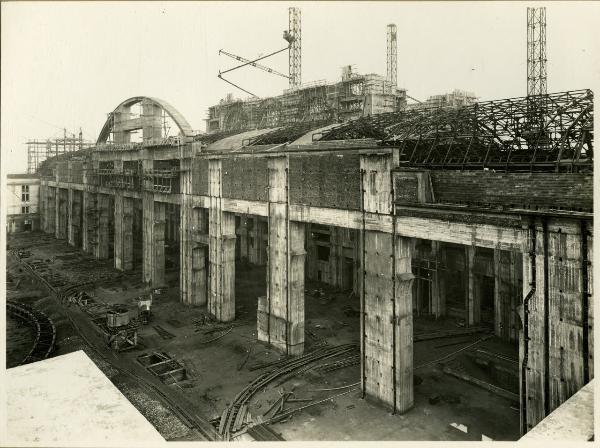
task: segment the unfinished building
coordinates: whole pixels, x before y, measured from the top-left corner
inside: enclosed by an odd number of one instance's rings
[[[341,82],[329,83],[323,81],[304,84],[300,88],[290,89],[281,95],[264,99],[237,100],[231,95],[216,105],[210,107],[206,121],[207,132],[238,131],[281,126],[312,121],[321,123],[342,121],[375,114],[403,110],[406,105],[406,90],[398,88],[380,75],[373,74],[363,75],[353,73],[351,65],[343,68]]]
[[[547,94],[543,110],[532,113],[533,104],[527,97],[483,102],[456,108],[429,108],[378,114],[328,126],[313,122],[255,129],[220,138],[212,134],[196,134],[174,107],[154,98],[136,97],[122,102],[109,117],[95,147],[47,161],[41,168],[40,211],[42,230],[101,260],[113,260],[115,270],[137,272],[150,288],[176,291],[180,304],[205,311],[216,322],[235,322],[243,295],[255,339],[292,359],[313,351],[315,327],[307,325],[308,303],[324,293],[310,289],[319,284],[350,293],[342,306],[355,311],[355,325],[348,325],[345,342],[357,344],[356,364],[346,363],[357,375],[361,396],[399,414],[411,415],[423,369],[436,367],[441,360],[430,360],[418,345],[435,338],[484,335],[482,340],[462,341],[465,347],[478,346],[477,361],[496,366],[494,380],[477,380],[517,405],[521,435],[526,433],[593,378],[592,254],[593,98],[590,90]],[[254,424],[242,416],[250,402],[232,401],[217,414],[215,432],[225,439]],[[181,135],[175,140],[162,140],[160,118],[165,112],[176,122]],[[239,288],[240,275],[247,275],[249,265],[259,292],[248,297]],[[469,376],[454,358],[447,355],[442,372],[462,379]],[[117,119],[122,108],[143,103],[144,119]],[[142,142],[132,145],[127,134],[139,129],[143,134]],[[327,308],[319,311],[321,319],[328,319]],[[172,283],[165,277],[168,272],[176,273]]]
[[[593,93],[589,90],[546,93],[545,9],[528,7],[528,96],[479,102],[472,93],[457,90],[408,106],[406,90],[397,88],[397,29],[387,25],[387,76],[357,74],[345,66],[340,82],[301,84],[300,9],[290,8],[285,48],[251,60],[220,50],[243,64],[218,73],[219,78],[241,89],[222,75],[248,65],[289,79],[289,89],[277,97],[236,100],[231,96],[209,109],[206,133],[196,132],[175,108],[159,98],[138,96],[123,100],[108,116],[95,144],[58,152],[58,145],[31,143],[30,166],[40,176],[39,211],[41,232],[10,235],[7,284],[12,331],[25,321],[36,334],[32,350],[9,349],[9,361],[16,365],[82,349],[167,440],[514,440],[520,437],[591,440],[593,427]],[[257,62],[289,50],[289,76]]]

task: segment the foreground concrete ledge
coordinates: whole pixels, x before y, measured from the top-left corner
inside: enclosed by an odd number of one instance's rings
[[[592,380],[575,394],[550,414],[519,440],[522,441],[588,441],[594,436],[594,405],[593,401],[594,389],[594,380]]]
[[[6,390],[6,432],[3,436],[2,446],[142,446],[146,447],[163,445],[165,441],[163,437],[109,380],[82,350],[68,354],[6,370],[5,380]]]

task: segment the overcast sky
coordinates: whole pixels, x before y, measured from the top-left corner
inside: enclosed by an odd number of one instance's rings
[[[342,65],[353,64],[357,72],[386,74],[386,24],[395,23],[398,28],[398,84],[419,100],[457,88],[471,91],[484,100],[526,95],[526,7],[532,3],[374,2],[296,3],[280,2],[248,3],[76,2],[2,3],[1,44],[1,136],[3,172],[17,172],[26,170],[26,139],[62,136],[62,127],[76,133],[81,126],[86,139],[95,140],[109,112],[125,98],[140,95],[162,98],[178,109],[195,129],[204,131],[207,108],[231,91],[241,98],[247,96],[217,78],[217,73],[236,63],[217,53],[220,48],[250,58],[286,47],[281,33],[287,28],[288,6],[300,6],[302,13],[302,81],[339,80]],[[548,91],[560,91],[595,87],[600,79],[600,41],[597,30],[600,19],[600,3],[562,3],[533,3],[547,6]],[[260,96],[277,95],[287,86],[287,80],[250,68],[231,73],[231,80]],[[263,62],[283,72],[287,72],[287,51]]]

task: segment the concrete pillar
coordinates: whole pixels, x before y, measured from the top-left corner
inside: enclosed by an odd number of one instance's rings
[[[40,223],[40,230],[46,233],[46,224],[47,202],[47,185],[41,180],[39,188],[39,206],[38,211],[39,209]]]
[[[222,167],[221,160],[209,160],[209,198],[210,202],[209,213],[209,285],[208,310],[218,321],[225,322],[233,320],[235,316],[235,246],[236,242],[235,227],[235,214],[224,212],[222,208]]]
[[[181,301],[186,304],[193,305],[205,305],[207,302],[207,271],[206,260],[208,249],[206,244],[208,237],[208,229],[201,228],[201,222],[200,218],[202,211],[199,209],[193,209],[191,202],[191,197],[184,194],[182,197],[182,203],[180,207],[181,220],[180,259],[180,285]]]
[[[146,99],[142,101],[142,133],[144,142],[148,142],[150,141],[162,139],[162,108],[151,101],[151,100]]]
[[[49,228],[49,232],[55,235],[57,226],[57,214],[58,206],[57,208],[58,187],[50,187],[51,194],[49,195],[48,206],[49,211],[48,216]]]
[[[521,300],[522,286],[522,261],[519,253],[494,249],[494,277],[495,281],[494,292],[494,332],[497,337],[509,341],[516,341],[518,338],[518,329],[516,309]]]
[[[74,235],[73,214],[73,194],[74,192],[72,188],[68,188],[67,191],[67,221],[66,219],[67,225],[67,241],[69,245],[74,246],[75,244],[74,239]]]
[[[192,279],[190,291],[190,303],[194,305],[205,305],[207,302],[207,268],[206,264],[208,250],[208,246],[204,245],[200,245],[192,248]]]
[[[110,212],[109,207],[109,195],[99,193],[96,194],[98,222],[97,227],[97,234],[95,250],[95,257],[98,259],[107,259],[109,256],[109,216]]]
[[[97,225],[98,221],[97,210],[97,197],[95,193],[85,190],[84,189],[82,197],[82,247],[83,251],[90,254],[95,253],[95,244],[97,240]]]
[[[306,253],[304,249],[305,228],[303,223],[289,221],[288,186],[288,157],[269,158],[269,232],[267,282],[267,296],[259,298],[257,325],[258,329],[258,339],[266,342],[289,355],[301,355],[304,349],[304,261]]]
[[[60,189],[58,186],[59,184],[58,165],[55,169],[55,179],[56,183],[55,194],[54,199],[55,205],[53,209],[54,213],[54,226],[53,226],[55,238],[59,240],[60,228]]]
[[[432,314],[437,318],[445,315],[445,308],[446,297],[444,272],[441,268],[442,263],[441,248],[441,243],[438,241],[431,241],[431,257],[435,262],[435,270],[432,271],[431,276],[431,292]]]
[[[44,230],[46,233],[55,234],[56,216],[56,199],[55,201],[56,188],[48,186],[45,189],[44,220]]]
[[[114,244],[114,265],[116,269],[123,271],[128,271],[133,269],[133,198],[124,197],[122,190],[117,190],[115,196],[114,219],[115,223]]]
[[[391,407],[393,412],[404,412],[410,409],[414,404],[413,381],[413,358],[412,285],[414,278],[411,267],[411,263],[414,240],[363,228],[361,239],[361,304],[361,353],[362,385],[363,393],[369,398],[383,403]],[[363,198],[363,212],[386,214],[393,214],[390,171],[392,166],[392,155],[361,155],[361,165]]]
[[[466,304],[466,320],[468,326],[474,326],[479,324],[481,319],[481,291],[479,283],[480,281],[474,271],[476,251],[476,246],[465,246],[465,273],[466,281],[465,296]]]
[[[165,285],[165,215],[165,203],[154,202],[154,194],[145,190],[142,195],[143,209],[143,281],[155,288],[162,287]]]
[[[412,272],[411,264],[414,241],[409,238],[396,237],[395,246],[395,294],[394,298],[395,304],[395,316],[394,320],[395,328],[395,375],[394,379],[396,386],[395,410],[400,413],[405,412],[412,408],[414,403],[413,382],[413,327],[412,304],[412,283],[414,279]]]
[[[409,238],[395,237],[395,243],[393,235],[374,231],[365,231],[363,247],[363,301],[364,305],[363,322],[363,389],[367,397],[391,407],[394,412],[405,412],[414,405],[413,380],[413,354],[412,335],[413,331],[412,310],[412,284],[414,277],[411,271],[411,263],[413,243]]]
[[[68,205],[69,216],[68,241],[69,245],[76,246],[81,245],[81,225],[82,209],[81,198],[82,194],[79,190],[69,189],[69,207]]]
[[[63,189],[56,187],[55,204],[55,239],[66,239],[67,235],[66,220],[67,220],[66,207],[66,203],[63,192]]]
[[[207,252],[206,237],[209,229],[202,229],[201,210],[193,207],[192,200],[193,176],[206,176],[208,173],[193,172],[192,153],[187,153],[180,160],[181,175],[180,180],[181,201],[180,209],[180,291],[182,303],[193,305],[205,305],[207,301],[207,273],[206,262]]]
[[[153,262],[151,283],[153,287],[162,287],[166,285],[165,278],[165,232],[166,210],[166,203],[154,202],[154,220],[152,238]]]
[[[520,312],[524,327],[520,335],[521,369],[525,360],[525,400],[522,404],[524,431],[529,430],[589,381],[593,376],[593,348],[592,264],[592,224],[588,221],[552,218],[537,218],[526,231],[529,237],[525,241],[523,261],[523,295],[532,297],[526,303],[527,313]],[[535,261],[535,271],[531,267]]]
[[[333,226],[329,226],[330,236],[330,247],[329,266],[329,270],[330,274],[328,283],[333,286],[337,287],[341,286],[341,282],[340,275],[341,271],[340,266],[340,241],[339,229]]]
[[[154,225],[154,194],[150,191],[142,191],[142,200],[143,242],[143,270],[142,268],[143,281],[148,284],[151,284],[152,278],[152,274],[153,258],[154,254],[152,249]]]
[[[133,200],[124,196],[124,190],[121,188],[115,188],[114,203],[114,265],[117,270],[126,271],[133,269]],[[123,160],[119,159],[114,161],[113,165],[115,174],[123,174]]]
[[[85,161],[82,165],[83,188],[81,196],[82,203],[81,204],[81,246],[84,252],[89,252],[88,235],[88,215],[87,211],[89,206],[89,200],[88,193],[91,187],[89,179],[90,178],[89,171],[89,166]]]
[[[112,113],[113,123],[113,137],[114,143],[119,144],[125,144],[130,142],[130,131],[125,130],[125,124],[130,120],[131,116],[131,107],[121,107],[120,109]]]

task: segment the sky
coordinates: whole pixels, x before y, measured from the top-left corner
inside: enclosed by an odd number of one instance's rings
[[[596,31],[600,18],[600,3],[550,2],[226,2],[2,2],[1,11],[1,143],[3,172],[25,172],[27,164],[26,140],[33,138],[43,139],[62,136],[63,128],[95,141],[107,116],[121,101],[133,96],[151,96],[166,100],[182,113],[193,128],[204,132],[207,109],[229,93],[244,99],[248,95],[217,79],[217,73],[238,63],[218,54],[219,48],[251,59],[286,47],[282,33],[288,26],[288,6],[299,6],[302,11],[302,82],[340,80],[342,65],[353,65],[356,72],[386,74],[386,24],[395,22],[398,32],[398,86],[408,89],[408,95],[423,100],[431,95],[449,92],[456,88],[474,92],[482,101],[526,95],[526,6],[547,6],[548,92],[593,88],[600,80],[600,42]],[[287,80],[248,67],[230,74],[231,80],[261,97],[280,94],[287,86]],[[261,62],[287,73],[287,51]]]

